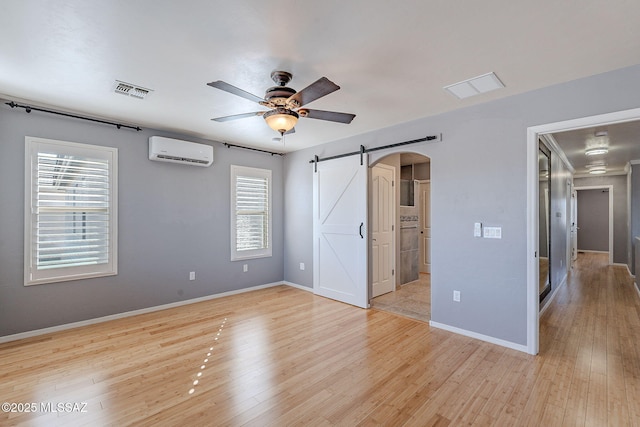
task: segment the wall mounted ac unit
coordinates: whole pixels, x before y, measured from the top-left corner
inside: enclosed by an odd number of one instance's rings
[[[168,138],[157,136],[151,136],[149,139],[149,159],[155,161],[160,161],[178,163],[190,165],[208,167],[213,163],[213,146]]]

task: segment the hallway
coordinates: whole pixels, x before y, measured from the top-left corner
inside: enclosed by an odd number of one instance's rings
[[[606,426],[640,425],[640,297],[625,267],[608,265],[608,254],[580,253],[573,271],[570,275],[566,286],[562,287],[540,321],[540,367],[535,371],[536,378],[532,393],[539,398],[531,400],[528,409],[532,414],[544,412],[545,425],[558,425],[562,424]]]

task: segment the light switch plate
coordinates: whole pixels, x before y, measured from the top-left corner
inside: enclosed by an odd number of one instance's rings
[[[478,222],[477,221],[474,225],[474,237],[482,237],[482,223]]]
[[[501,239],[501,227],[484,227],[483,231],[484,233],[483,237],[486,238]]]

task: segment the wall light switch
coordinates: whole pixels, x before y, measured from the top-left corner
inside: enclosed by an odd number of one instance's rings
[[[460,302],[460,291],[454,290],[453,293],[453,301],[458,302]]]
[[[195,279],[195,272],[193,271],[189,273],[189,279],[190,281],[194,281]]]
[[[484,227],[484,232],[483,237],[486,238],[501,239],[501,227]]]
[[[299,269],[301,270],[305,270],[305,264],[301,262],[299,265]]]
[[[243,272],[248,272],[248,264],[244,264],[243,267]]]
[[[474,237],[482,237],[482,223],[478,222],[477,221],[474,225]]]

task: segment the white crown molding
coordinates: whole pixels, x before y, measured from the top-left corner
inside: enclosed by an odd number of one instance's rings
[[[570,173],[575,174],[575,169],[568,159],[566,155],[559,145],[555,139],[552,134],[544,134],[539,136],[557,156],[561,159],[565,166],[569,169]]]

